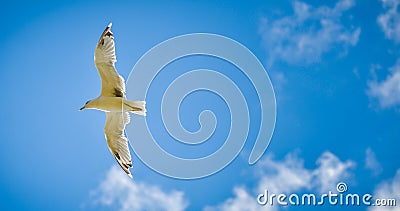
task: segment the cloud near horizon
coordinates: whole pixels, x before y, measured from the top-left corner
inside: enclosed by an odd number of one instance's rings
[[[352,175],[351,171],[355,166],[355,162],[349,160],[345,161],[341,161],[337,156],[327,150],[316,160],[316,168],[312,169],[308,169],[304,167],[304,161],[295,153],[288,153],[283,161],[274,160],[271,155],[260,161],[257,169],[259,181],[255,189],[249,190],[243,186],[238,186],[233,189],[234,196],[215,206],[211,206],[205,207],[204,211],[209,211],[220,210],[224,211],[233,210],[253,211],[264,210],[277,210],[279,206],[271,206],[267,205],[263,206],[259,205],[256,200],[256,196],[261,193],[264,193],[265,189],[272,193],[278,194],[283,193],[294,193],[307,190],[322,193],[329,191],[336,191],[336,186],[338,182],[350,179]]]
[[[174,190],[167,192],[163,191],[160,187],[142,182],[133,181],[120,169],[114,165],[109,170],[106,177],[99,185],[96,189],[90,192],[90,196],[94,206],[99,206],[123,211],[134,210],[162,210],[181,211],[188,207],[189,203],[185,198],[183,192]]]
[[[392,199],[397,197],[396,206],[385,206],[387,207],[381,206],[373,206],[369,207],[368,211],[400,211],[400,207],[398,204],[399,200],[398,198],[400,191],[400,169],[398,169],[394,177],[388,180],[382,182],[377,185],[374,191],[373,195],[374,199]]]

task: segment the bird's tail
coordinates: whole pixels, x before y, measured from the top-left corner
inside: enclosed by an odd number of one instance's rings
[[[146,116],[146,107],[145,109],[146,102],[144,101],[126,101],[128,100],[124,101],[124,106],[125,106],[124,110],[126,110],[135,114],[142,115],[142,116]]]

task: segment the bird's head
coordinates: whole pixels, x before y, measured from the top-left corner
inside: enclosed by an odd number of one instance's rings
[[[90,100],[86,102],[84,106],[79,109],[79,110],[83,110],[87,108],[90,108],[90,104],[91,100]]]

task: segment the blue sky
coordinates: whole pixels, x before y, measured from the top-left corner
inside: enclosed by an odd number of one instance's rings
[[[0,109],[2,138],[1,142],[0,207],[5,210],[163,210],[167,209],[184,210],[266,210],[256,203],[256,196],[265,189],[280,193],[324,192],[335,189],[338,181],[344,181],[352,193],[370,193],[376,197],[396,198],[400,204],[400,161],[397,157],[400,137],[400,22],[399,1],[365,1],[339,0],[326,2],[314,1],[197,1],[193,2],[175,1],[157,1],[152,3],[141,1],[111,3],[106,1],[47,2],[41,1],[34,3],[23,2],[3,3],[0,9],[3,29],[1,42],[0,87],[4,91]],[[81,111],[77,110],[88,100],[98,96],[101,85],[93,60],[93,52],[101,32],[110,21],[113,22],[119,73],[126,79],[138,59],[155,45],[174,36],[197,32],[218,34],[232,38],[250,49],[265,67],[274,87],[277,101],[277,118],[275,131],[269,147],[259,162],[249,167],[247,162],[258,128],[257,110],[251,114],[250,137],[240,155],[228,166],[216,174],[198,180],[177,180],[158,174],[145,165],[133,154],[133,181],[124,175],[109,152],[103,134],[105,115],[98,111]],[[216,96],[201,92],[194,93],[183,102],[180,115],[184,126],[192,132],[199,128],[197,118],[200,111],[211,108],[219,119],[214,141],[201,146],[200,150],[178,146],[165,132],[157,112],[163,88],[181,73],[194,68],[219,68],[221,73],[228,73],[226,64],[207,58],[191,58],[173,64],[158,76],[158,80],[147,100],[156,136],[162,146],[181,156],[194,156],[212,152],[220,146],[228,128],[226,105]],[[231,76],[252,100],[254,91],[243,77],[232,72]],[[308,210],[314,207],[288,207],[283,210],[301,209]],[[362,207],[363,210],[373,210],[379,207]],[[271,210],[282,210],[280,206],[272,206]],[[323,209],[338,209],[324,205]],[[209,105],[198,102],[210,101]]]

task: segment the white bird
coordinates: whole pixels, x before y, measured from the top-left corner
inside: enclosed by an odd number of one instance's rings
[[[94,109],[104,111],[106,114],[106,121],[104,131],[108,146],[111,152],[122,169],[132,178],[129,168],[132,168],[132,162],[130,152],[128,146],[128,141],[124,133],[125,127],[130,121],[129,112],[144,116],[146,116],[145,101],[127,101],[125,94],[125,83],[123,78],[118,73],[115,68],[114,64],[116,61],[114,37],[111,31],[112,22],[110,23],[103,32],[97,45],[94,54],[94,61],[98,71],[102,82],[102,88],[100,96],[87,102],[80,110],[87,109]]]

